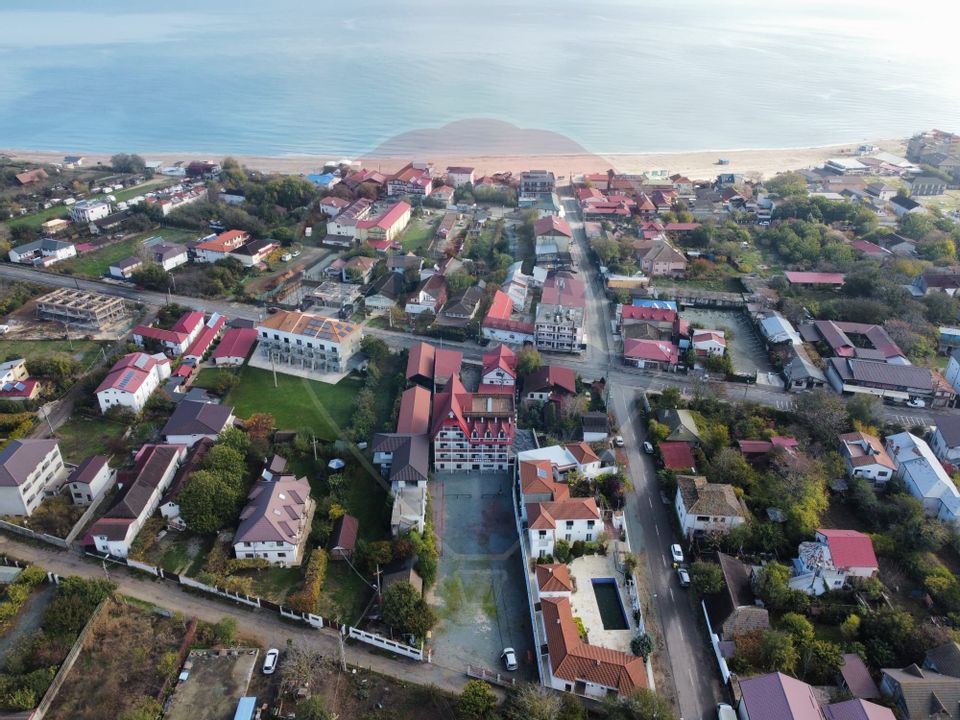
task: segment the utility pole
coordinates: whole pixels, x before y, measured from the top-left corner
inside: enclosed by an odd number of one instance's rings
[[[275,389],[278,388],[278,384],[275,363],[275,358],[273,353],[271,350],[270,356],[271,360],[271,364],[273,375],[273,380]]]
[[[55,434],[55,431],[50,420],[48,408],[45,404],[43,407],[43,412],[44,418],[48,425],[51,435]]]
[[[314,461],[316,462],[318,461],[317,448],[317,440],[314,433],[312,440],[312,442]]]

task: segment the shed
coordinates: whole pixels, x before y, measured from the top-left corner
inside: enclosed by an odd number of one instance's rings
[[[337,520],[332,532],[330,542],[330,551],[333,559],[348,559],[352,558],[355,548],[358,534],[359,520],[351,515],[344,515]]]

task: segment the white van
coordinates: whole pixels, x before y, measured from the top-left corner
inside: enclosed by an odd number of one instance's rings
[[[718,720],[739,720],[735,711],[729,704],[724,703],[717,704],[717,716]]]

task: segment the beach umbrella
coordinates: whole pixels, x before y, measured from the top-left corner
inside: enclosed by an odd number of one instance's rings
[[[339,458],[335,458],[330,460],[328,464],[328,468],[332,470],[339,470],[345,468],[345,461]]]

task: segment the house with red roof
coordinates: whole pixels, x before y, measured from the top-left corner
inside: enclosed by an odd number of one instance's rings
[[[564,597],[576,589],[567,564],[557,563],[536,564],[534,571],[539,597]]]
[[[679,361],[679,351],[676,345],[670,342],[659,340],[651,340],[636,338],[625,338],[623,354],[625,364],[639,368],[667,371],[674,371]]]
[[[216,366],[239,366],[244,364],[257,338],[257,331],[253,328],[230,328],[224,334],[211,357]]]
[[[39,381],[31,378],[0,382],[0,399],[16,401],[25,401],[35,399],[39,394],[41,389],[41,385]]]
[[[170,377],[171,369],[169,360],[161,355],[151,355],[141,352],[135,352],[125,356],[116,362],[108,374],[95,391],[102,413],[106,413],[110,408],[118,406],[127,407],[137,414],[142,411],[149,397],[162,381]]]
[[[599,510],[593,497],[587,498],[570,498],[557,502],[528,503],[525,509],[528,520],[528,531],[529,546],[534,557],[543,557],[553,554],[556,540],[564,540],[571,542],[581,541],[588,542],[593,541],[604,528]]]
[[[666,441],[661,441],[658,446],[664,467],[669,470],[676,472],[687,473],[694,473],[696,468],[694,456],[690,445],[684,442]]]
[[[740,451],[748,461],[762,460],[777,448],[788,454],[794,454],[798,446],[798,442],[794,437],[774,436],[767,440],[738,440],[738,446]]]
[[[841,589],[849,577],[870,578],[880,571],[871,538],[866,534],[852,530],[824,529],[817,529],[814,541],[802,542],[799,547],[798,558],[793,561],[794,577],[789,580],[790,587],[814,595],[819,595],[830,590]]]
[[[524,378],[521,396],[524,403],[538,402],[543,403],[554,401],[576,394],[576,374],[573,369],[549,365],[544,365]]]
[[[892,478],[896,472],[897,467],[887,452],[882,442],[878,437],[858,431],[839,435],[840,452],[846,462],[847,474],[851,477],[861,477],[872,483],[884,484]]]
[[[436,347],[425,342],[419,342],[409,350],[406,372],[406,379],[432,388],[446,384],[453,376],[459,376],[464,354],[460,351]]]
[[[249,232],[233,229],[221,233],[202,242],[194,248],[195,257],[198,262],[213,263],[226,258],[233,251],[245,245],[250,239]]]
[[[197,311],[190,311],[181,316],[178,320],[169,330],[145,325],[137,325],[133,330],[133,339],[136,344],[142,347],[149,341],[157,345],[173,356],[180,355],[185,352],[204,327],[204,313]]]
[[[407,300],[404,310],[408,315],[419,315],[426,312],[431,312],[435,317],[448,298],[448,290],[445,276],[438,274],[433,274],[422,281],[416,289]]]
[[[483,367],[481,372],[480,391],[485,392],[497,392],[514,393],[516,388],[517,368],[517,354],[506,345],[500,344],[494,349],[486,352],[483,356]]]
[[[420,385],[415,385],[402,392],[397,423],[396,433],[419,435],[428,433],[430,428],[431,394],[430,390]]]
[[[533,227],[535,244],[535,253],[538,262],[549,261],[556,261],[560,256],[569,254],[569,245],[572,238],[572,232],[568,223],[564,218],[549,214],[542,217],[535,222]]]
[[[790,284],[808,287],[826,287],[839,288],[845,283],[845,276],[843,273],[823,272],[785,271],[784,276]]]
[[[726,343],[724,330],[701,330],[699,329],[694,331],[692,338],[692,346],[697,357],[704,357],[713,356],[722,357],[726,351]]]
[[[458,376],[454,375],[442,390],[433,396],[431,436],[434,448],[434,467],[437,472],[462,471],[504,471],[510,468],[512,457],[512,446],[516,429],[516,414],[513,395],[498,393],[470,393],[466,391]]]
[[[416,165],[411,162],[403,167],[386,180],[386,186],[387,196],[419,196],[424,197],[429,196],[433,188],[432,179],[428,168]]]
[[[533,323],[518,319],[512,317],[514,309],[513,302],[509,296],[501,290],[497,289],[486,316],[481,325],[481,334],[486,339],[498,342],[518,345],[535,340],[535,327]]]
[[[412,208],[406,201],[399,201],[390,207],[378,217],[365,219],[356,222],[356,238],[360,243],[367,242],[371,244],[375,242],[386,243],[391,246],[397,239],[406,227],[411,217]],[[384,247],[383,252],[388,248]]]
[[[183,355],[182,360],[186,363],[199,364],[205,355],[219,336],[225,324],[226,319],[224,316],[214,313],[202,327],[202,329]]]

